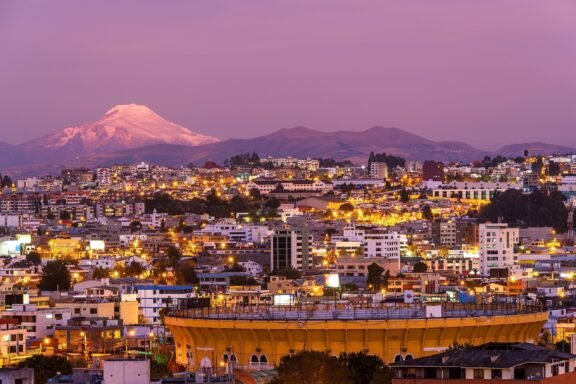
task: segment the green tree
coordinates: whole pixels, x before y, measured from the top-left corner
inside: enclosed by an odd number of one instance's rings
[[[239,275],[241,276],[231,276],[230,279],[230,285],[240,286],[249,285],[258,285],[258,283],[253,277],[247,276],[243,276]]]
[[[181,254],[179,250],[174,246],[172,245],[167,248],[166,253],[167,264],[173,268],[177,267],[182,255]]]
[[[352,204],[348,203],[345,203],[341,205],[340,204],[339,211],[348,212],[352,212],[354,210],[354,206]]]
[[[404,203],[406,203],[410,201],[410,195],[408,191],[404,188],[399,192],[399,200]]]
[[[513,190],[511,189],[504,192],[496,192],[490,203],[482,207],[478,215],[480,221],[498,222],[501,217],[504,222],[514,226],[519,226],[523,227],[534,226],[542,227],[547,226],[553,227],[557,232],[562,233],[566,231],[568,212],[564,203],[565,197],[560,191],[554,191],[538,190],[530,194],[526,194],[519,190]]]
[[[270,383],[272,384],[352,384],[353,382],[349,377],[348,369],[335,357],[330,356],[328,353],[315,351],[302,351],[295,354],[283,357],[277,370],[279,375]]]
[[[105,278],[109,276],[109,270],[105,268],[101,267],[97,267],[93,269],[92,274],[92,278],[94,279],[98,279]]]
[[[413,267],[413,272],[416,273],[424,273],[427,271],[428,267],[426,263],[420,261],[420,262],[415,263]]]
[[[48,379],[55,376],[59,373],[64,374],[72,374],[72,365],[65,357],[59,356],[54,356],[34,355],[19,363],[20,367],[34,368],[34,383],[39,384],[43,384],[47,383]]]
[[[360,352],[358,353],[344,353],[339,356],[340,363],[347,367],[349,372],[349,376],[352,380],[352,384],[387,384],[391,383],[391,374],[389,369],[380,357],[374,355],[370,355],[364,352]]]
[[[135,220],[131,222],[129,228],[130,228],[130,232],[133,233],[138,231],[142,229],[142,225],[140,221],[136,220]]]
[[[257,188],[253,188],[249,190],[249,194],[251,198],[251,199],[256,200],[261,200],[262,198],[260,190]]]
[[[270,274],[276,276],[276,275],[285,277],[288,279],[299,279],[301,276],[301,272],[296,269],[289,267],[289,268],[277,270],[273,270]]]
[[[26,256],[26,260],[33,263],[35,265],[40,265],[41,263],[41,256],[38,252],[34,251],[30,251]]]
[[[9,176],[5,175],[2,177],[0,174],[1,182],[0,180],[1,186],[2,188],[6,187],[10,187],[13,185],[13,181],[12,180]]]
[[[177,279],[178,284],[199,284],[199,279],[196,272],[194,267],[190,265],[183,265],[177,267],[175,271],[176,281]]]
[[[159,380],[163,378],[170,377],[172,376],[171,372],[168,367],[168,363],[162,363],[155,360],[157,359],[151,359],[150,362],[150,378],[153,379]]]
[[[125,276],[136,277],[137,277],[146,271],[146,268],[141,264],[134,260],[129,263],[129,264],[125,266],[124,271]]]
[[[373,263],[368,266],[368,271],[367,282],[368,286],[372,286],[373,291],[374,290],[379,290],[382,284],[382,275],[384,271],[384,267],[383,269],[379,264]]]
[[[426,203],[422,209],[422,214],[423,218],[429,221],[431,221],[435,218],[434,217],[431,207],[427,204]]]
[[[71,285],[71,276],[65,262],[61,260],[55,260],[47,263],[43,270],[42,278],[41,279],[39,285],[40,290],[51,291],[64,290],[69,290]]]

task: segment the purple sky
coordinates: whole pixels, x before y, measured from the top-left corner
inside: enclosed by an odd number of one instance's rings
[[[492,149],[504,143],[536,140],[576,146],[576,2],[572,0],[398,0],[394,1],[332,0],[264,0],[154,1],[134,0],[52,1],[1,0],[0,11],[0,141],[15,143],[73,124],[95,120],[114,104],[139,103],[148,105],[162,115],[193,130],[223,138],[259,136],[281,128],[301,125],[320,130],[363,130],[375,125],[393,126],[437,140],[462,140],[481,148]]]

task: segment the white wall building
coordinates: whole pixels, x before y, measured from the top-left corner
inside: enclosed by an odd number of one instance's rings
[[[5,310],[0,312],[1,318],[16,319],[21,327],[27,330],[27,334],[29,338],[42,338],[53,335],[55,327],[67,325],[68,320],[71,318],[71,310],[63,308],[38,308],[33,304],[14,304],[11,310]]]
[[[497,224],[487,223],[479,225],[480,253],[480,270],[483,275],[489,275],[491,269],[495,269],[508,268],[512,267],[517,260],[517,256],[514,253],[514,247],[519,241],[519,228],[509,228],[507,224],[495,223]]]
[[[248,261],[242,262],[238,262],[238,264],[244,268],[250,275],[255,276],[259,275],[263,272],[263,268],[262,265],[254,261],[250,260]]]
[[[387,163],[383,162],[372,162],[370,165],[370,178],[375,179],[387,179],[388,177],[388,167]]]
[[[194,287],[187,285],[136,285],[134,288],[134,292],[137,296],[137,300],[139,303],[139,312],[146,320],[148,324],[156,325],[161,324],[160,315],[160,310],[163,308],[175,306],[179,299],[184,299],[191,296],[194,291]]]

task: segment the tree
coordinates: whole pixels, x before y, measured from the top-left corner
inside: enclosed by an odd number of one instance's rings
[[[140,276],[140,275],[146,271],[146,268],[141,264],[134,260],[129,263],[129,264],[125,266],[124,271],[125,276],[136,277]]]
[[[163,363],[159,362],[155,359],[150,359],[150,378],[159,380],[166,377],[171,377],[172,375],[167,363]]]
[[[35,265],[40,265],[41,263],[41,256],[38,252],[34,251],[30,251],[26,256],[26,260],[33,263]]]
[[[175,273],[176,279],[179,284],[198,284],[199,280],[194,267],[190,265],[184,265],[176,268]]]
[[[509,189],[503,192],[496,192],[489,204],[483,206],[480,210],[478,217],[481,221],[497,222],[501,218],[505,222],[513,226],[519,226],[523,227],[536,226],[540,227],[549,226],[554,228],[557,232],[562,233],[566,231],[568,212],[564,204],[565,197],[560,191],[552,191],[538,190],[529,194],[524,194],[522,191]]]
[[[383,269],[379,264],[373,263],[368,266],[368,269],[367,284],[372,286],[373,290],[377,290],[380,289],[382,282],[382,275],[384,271],[384,267]]]
[[[2,177],[0,174],[0,183],[2,188],[6,187],[10,187],[13,185],[13,181],[12,180],[9,176],[5,175]]]
[[[427,271],[428,267],[426,263],[420,261],[420,262],[415,263],[413,267],[413,272],[416,273],[424,273]]]
[[[335,357],[330,356],[328,353],[315,351],[302,351],[292,355],[282,357],[278,370],[278,376],[270,384],[352,384],[353,382],[349,377],[348,369]]]
[[[280,207],[280,201],[275,197],[270,197],[264,204],[265,207],[268,208],[276,210],[277,209]]]
[[[101,267],[97,267],[93,269],[92,274],[92,278],[94,279],[98,279],[105,278],[109,276],[109,270],[105,268]]]
[[[59,216],[59,219],[63,221],[66,221],[71,220],[71,214],[67,211],[62,211]]]
[[[390,275],[390,270],[386,270],[382,279],[382,286],[383,284],[384,288],[388,288],[389,281],[391,274]]]
[[[346,212],[352,212],[354,210],[354,206],[352,204],[348,203],[345,203],[341,205],[340,204],[339,211]]]
[[[285,279],[299,279],[301,276],[301,272],[296,269],[295,269],[291,267],[287,268],[278,270],[274,270],[269,274],[271,275],[276,276],[283,276],[287,278]]]
[[[429,221],[431,221],[434,219],[434,215],[432,211],[430,206],[427,204],[426,203],[422,209],[422,214],[423,218]]]
[[[23,361],[18,365],[22,367],[34,368],[34,382],[37,384],[43,384],[47,383],[48,379],[55,376],[59,373],[64,374],[72,374],[72,365],[65,357],[59,356],[46,356],[37,354],[30,357]]]
[[[238,286],[257,285],[258,285],[258,283],[253,277],[240,275],[238,276],[231,276],[230,279],[230,285]]]
[[[382,384],[391,383],[391,374],[389,369],[380,357],[374,355],[370,355],[364,352],[357,353],[342,353],[338,359],[340,363],[347,367],[353,384]]]
[[[39,285],[40,290],[49,291],[65,290],[69,290],[71,285],[71,276],[65,262],[61,260],[55,260],[47,263],[43,270],[43,274],[41,279]]]
[[[261,200],[262,198],[260,190],[257,188],[252,188],[249,190],[249,194],[253,201],[254,200]]]
[[[410,195],[408,191],[404,188],[399,192],[399,198],[401,202],[405,203],[409,202],[410,199]]]
[[[561,173],[561,169],[559,163],[552,161],[550,161],[548,167],[548,174],[551,176],[556,176],[560,174]]]
[[[167,248],[166,255],[167,261],[169,266],[173,267],[171,268],[176,268],[181,258],[181,254],[180,251],[174,246],[172,245]]]
[[[130,226],[130,232],[133,233],[138,231],[142,229],[142,225],[140,221],[136,220],[135,220],[131,222],[129,228]]]

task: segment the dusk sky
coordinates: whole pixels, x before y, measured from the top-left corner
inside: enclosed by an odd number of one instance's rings
[[[375,1],[353,0],[261,0],[149,1],[139,0],[49,1],[1,0],[0,11],[0,140],[15,144],[70,125],[94,121],[115,104],[144,103],[163,116],[192,130],[222,138],[256,136],[297,125],[322,130],[364,130],[376,125],[399,128],[436,140],[461,140],[483,149],[494,149],[502,144],[539,141],[576,146],[576,0],[419,0]]]

